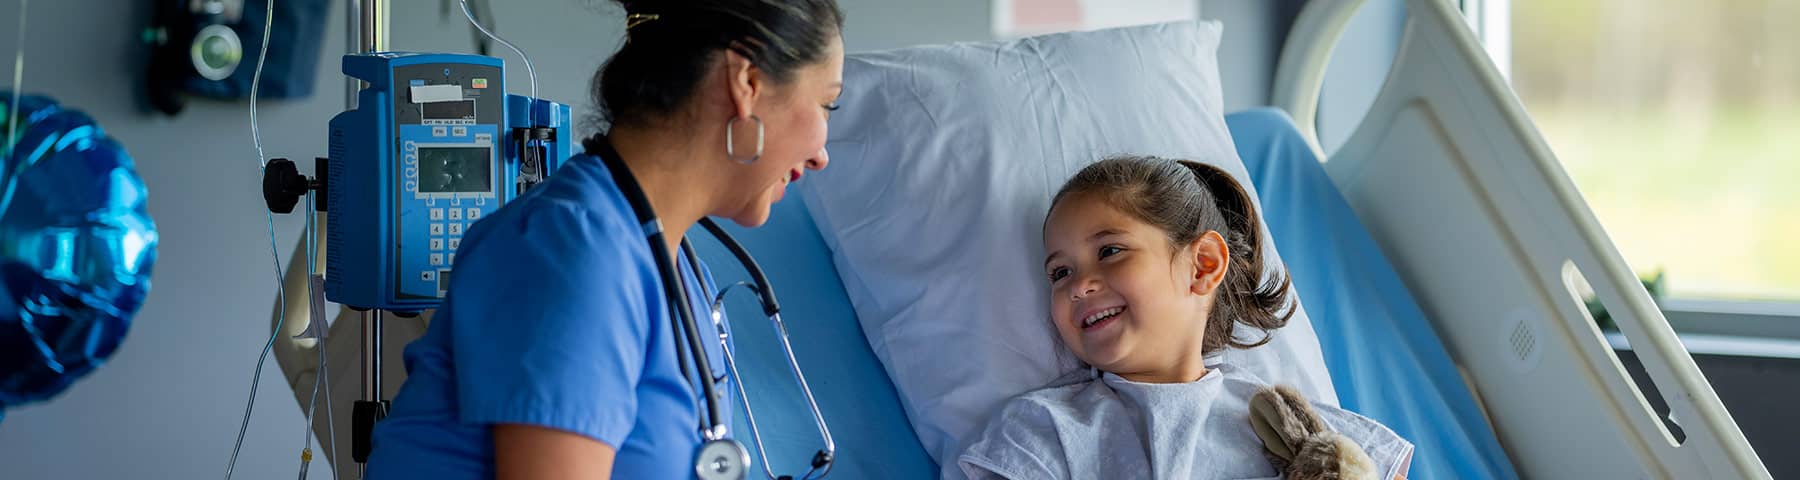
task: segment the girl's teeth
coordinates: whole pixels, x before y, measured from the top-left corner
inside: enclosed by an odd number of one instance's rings
[[[1090,326],[1099,321],[1122,312],[1120,308],[1111,308],[1098,313],[1084,320],[1083,325],[1086,326]]]

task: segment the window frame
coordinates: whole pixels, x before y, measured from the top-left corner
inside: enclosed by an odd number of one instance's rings
[[[1684,341],[1691,353],[1742,356],[1800,358],[1800,302],[1782,302],[1735,300],[1707,300],[1676,297],[1659,300],[1659,305],[1670,325]],[[1502,76],[1510,80],[1512,68],[1511,33],[1510,29],[1512,0],[1455,0],[1470,26],[1482,43]],[[1628,349],[1621,337],[1613,343],[1616,349]]]

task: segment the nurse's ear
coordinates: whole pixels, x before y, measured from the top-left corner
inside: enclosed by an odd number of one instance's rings
[[[746,57],[738,52],[736,48],[729,48],[724,50],[722,57],[725,76],[731,102],[731,113],[736,118],[747,118],[753,114],[753,108],[760,96],[764,95],[768,89],[768,78]]]

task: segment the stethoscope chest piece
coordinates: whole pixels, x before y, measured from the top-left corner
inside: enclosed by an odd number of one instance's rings
[[[696,478],[700,480],[742,480],[746,478],[747,469],[750,459],[747,451],[742,443],[727,439],[705,441],[698,449],[695,468]]]

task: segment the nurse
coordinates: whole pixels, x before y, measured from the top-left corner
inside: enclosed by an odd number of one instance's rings
[[[626,44],[595,75],[591,93],[610,129],[583,142],[587,153],[568,160],[549,180],[473,226],[462,241],[447,297],[423,337],[405,348],[407,379],[374,433],[368,478],[691,479],[704,408],[693,382],[716,381],[722,393],[735,390],[725,380],[683,377],[678,351],[684,351],[644,232],[619,185],[633,182],[641,186],[677,258],[679,239],[704,216],[726,217],[743,226],[760,226],[788,186],[807,171],[826,168],[827,119],[842,88],[842,16],[834,0],[623,0],[627,18]],[[708,293],[716,291],[703,267],[676,258],[705,339],[718,338],[706,318]],[[714,372],[725,372],[718,341],[705,341]],[[607,162],[625,166],[616,177]],[[721,405],[735,405],[728,392]]]

